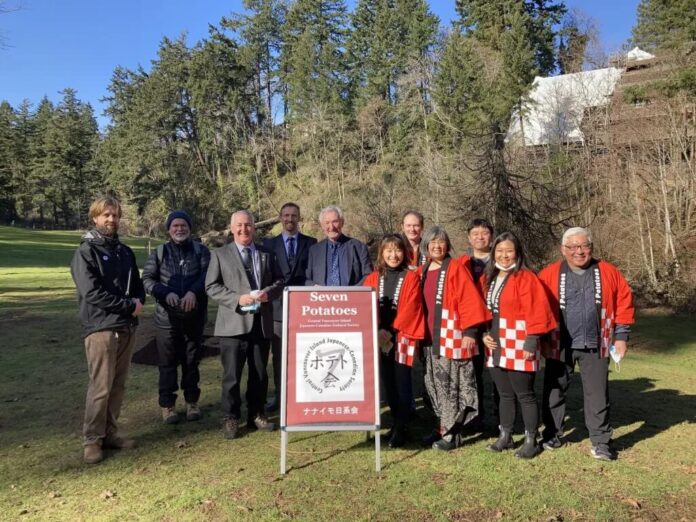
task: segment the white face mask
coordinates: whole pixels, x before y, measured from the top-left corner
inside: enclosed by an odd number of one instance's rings
[[[516,267],[516,263],[514,263],[508,267],[506,268],[502,266],[498,263],[496,262],[495,264],[496,268],[503,272],[508,272],[512,270]]]

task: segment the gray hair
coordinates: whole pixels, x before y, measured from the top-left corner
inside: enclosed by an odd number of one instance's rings
[[[562,237],[562,244],[565,244],[567,240],[571,237],[576,236],[583,236],[587,237],[587,240],[591,245],[593,241],[592,239],[592,235],[589,229],[581,227],[574,227],[567,229],[564,233]]]
[[[437,225],[433,225],[425,231],[422,237],[420,245],[420,251],[427,255],[428,250],[428,246],[430,242],[436,239],[440,239],[446,241],[447,249],[446,253],[450,253],[452,247],[451,243],[450,238],[446,230],[442,227]]]
[[[325,213],[332,212],[336,213],[339,219],[342,220],[344,219],[344,215],[342,209],[335,205],[330,205],[321,209],[319,213],[319,221],[321,224],[323,216]]]
[[[230,222],[231,224],[234,220],[235,216],[239,214],[243,214],[249,217],[253,225],[254,224],[255,226],[255,219],[252,213],[246,209],[242,209],[235,212],[231,215]]]

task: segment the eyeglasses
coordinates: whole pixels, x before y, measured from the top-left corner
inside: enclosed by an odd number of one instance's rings
[[[563,245],[566,249],[573,253],[580,251],[580,252],[584,251],[588,251],[592,249],[592,243],[587,242],[589,243],[585,243],[577,245]]]

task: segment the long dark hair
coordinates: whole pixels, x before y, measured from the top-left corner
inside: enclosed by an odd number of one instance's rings
[[[485,270],[486,280],[490,285],[500,271],[495,265],[495,251],[497,246],[504,241],[509,241],[513,243],[516,255],[516,266],[510,273],[514,273],[527,268],[526,261],[526,257],[523,246],[515,234],[511,232],[503,232],[495,238],[492,244],[490,258]]]
[[[376,269],[381,275],[388,266],[384,260],[383,253],[387,246],[393,246],[402,251],[403,257],[401,264],[395,269],[400,270],[404,270],[408,268],[409,262],[407,254],[409,254],[404,240],[399,234],[386,234],[382,239],[379,246],[376,264]]]

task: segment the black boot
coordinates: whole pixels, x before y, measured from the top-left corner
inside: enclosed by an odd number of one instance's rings
[[[388,442],[388,446],[391,448],[399,448],[405,445],[407,441],[408,434],[406,428],[402,426],[395,426],[392,431],[390,439]]]
[[[515,452],[515,456],[519,458],[526,459],[532,459],[540,453],[541,449],[537,441],[538,435],[537,431],[531,432],[525,431],[525,437],[524,442],[522,446],[519,450]]]
[[[503,429],[505,428],[500,427],[499,436],[497,440],[492,444],[486,447],[489,450],[495,452],[501,452],[507,449],[510,449],[514,447],[514,443],[510,431]]]

